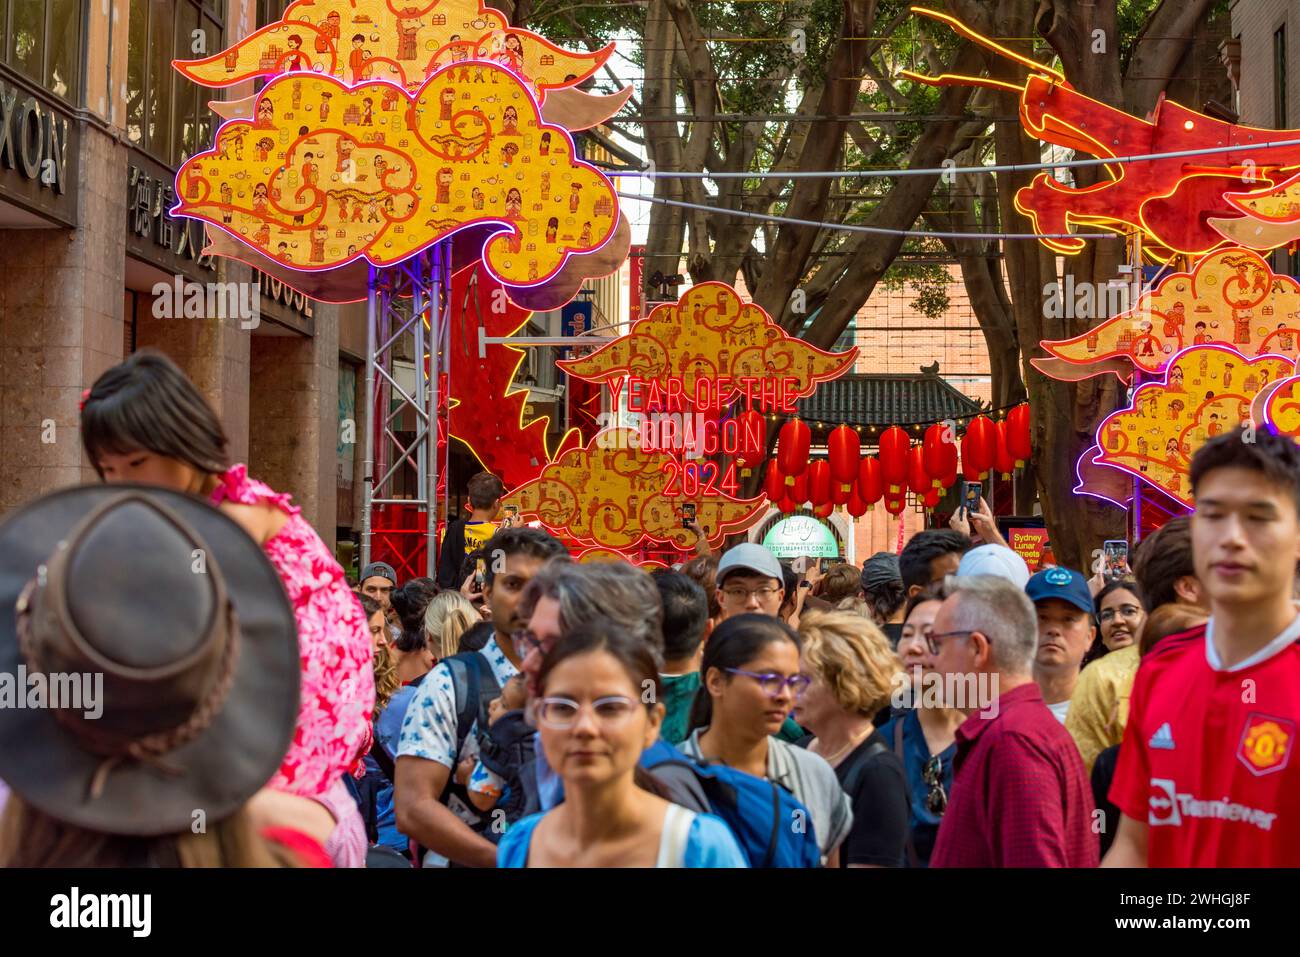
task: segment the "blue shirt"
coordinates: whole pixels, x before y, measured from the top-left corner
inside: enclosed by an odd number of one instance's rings
[[[681,866],[691,868],[746,868],[748,864],[731,831],[721,819],[709,814],[695,814],[689,829]],[[531,839],[536,826],[545,815],[535,814],[522,819],[509,829],[498,844],[498,868],[523,868],[527,866]]]
[[[912,841],[920,866],[928,867],[942,817],[928,810],[927,801],[930,788],[924,781],[923,772],[926,764],[932,756],[926,743],[916,709],[911,709],[901,716],[893,718],[878,730],[889,746],[893,749],[896,721],[903,721],[903,751],[902,758],[911,797],[910,825]],[[952,795],[953,765],[957,751],[955,742],[938,755],[942,763],[941,780],[945,793]],[[905,857],[901,866],[909,866],[909,862]]]

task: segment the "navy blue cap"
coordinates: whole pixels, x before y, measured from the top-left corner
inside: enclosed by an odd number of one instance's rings
[[[1091,615],[1094,611],[1094,602],[1085,577],[1078,571],[1057,566],[1039,572],[1030,577],[1025,587],[1026,594],[1036,604],[1041,601],[1054,598],[1065,601]]]

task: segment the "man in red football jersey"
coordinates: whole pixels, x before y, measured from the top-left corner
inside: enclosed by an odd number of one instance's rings
[[[1190,474],[1196,509],[1191,522],[1195,571],[1212,614],[1206,626],[1165,639],[1144,659],[1135,680],[1128,722],[1110,797],[1123,813],[1115,840],[1103,863],[1107,866],[1300,866],[1300,759],[1294,758],[1300,715],[1300,615],[1292,598],[1300,547],[1300,445],[1261,427],[1256,431],[1241,428],[1208,441],[1192,460]]]

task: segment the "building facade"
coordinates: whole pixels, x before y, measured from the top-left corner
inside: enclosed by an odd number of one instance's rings
[[[170,61],[208,55],[280,15],[284,3],[271,0],[28,0],[0,4],[0,315],[6,349],[0,355],[0,514],[59,486],[96,480],[78,436],[79,396],[103,371],[142,347],[163,350],[188,373],[222,417],[230,437],[232,458],[276,489],[289,491],[327,543],[351,533],[359,517],[356,436],[340,423],[354,415],[364,359],[365,307],[318,304],[243,264],[204,256],[200,223],[170,217],[176,169],[185,159],[210,145],[217,120],[207,102],[250,95],[253,89],[204,90],[176,73]]]

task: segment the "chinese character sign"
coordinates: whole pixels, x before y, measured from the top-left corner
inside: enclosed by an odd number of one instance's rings
[[[411,95],[387,83],[371,82],[350,89],[332,78],[303,73],[276,77],[257,97],[254,117],[227,122],[218,131],[214,148],[188,159],[178,172],[176,213],[201,219],[297,270],[325,270],[362,258],[379,267],[396,263],[472,224],[499,223],[502,227],[484,246],[484,259],[491,273],[509,286],[536,286],[557,275],[571,255],[595,252],[613,236],[619,215],[613,187],[596,169],[579,160],[566,130],[543,123],[536,100],[514,74],[494,64],[471,63],[440,70]]]
[[[174,61],[175,69],[198,84],[224,88],[250,79],[297,71],[315,72],[352,86],[378,79],[416,90],[428,75],[445,66],[479,60],[494,62],[524,80],[540,99],[548,90],[574,87],[592,76],[613,55],[613,44],[591,53],[570,52],[529,31],[510,27],[504,16],[474,0],[423,0],[300,0],[289,5],[278,20],[212,57],[193,61]]]

